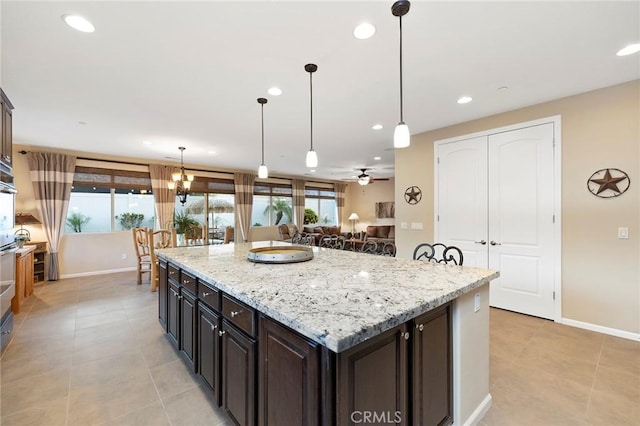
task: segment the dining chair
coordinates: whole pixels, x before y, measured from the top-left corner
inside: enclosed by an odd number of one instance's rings
[[[376,254],[377,254],[378,250],[378,245],[376,241],[372,240],[366,240],[360,245],[359,250],[361,253]]]
[[[232,226],[228,226],[225,228],[224,239],[223,243],[225,244],[229,244],[234,238],[234,229]]]
[[[383,242],[378,254],[382,255],[383,256],[395,257],[396,255],[397,250],[396,246],[394,242]]]
[[[133,228],[132,232],[137,262],[137,283],[138,285],[142,284],[142,274],[148,272],[151,276],[152,269],[151,250],[149,242],[149,233],[148,229],[143,227],[144,228]]]
[[[186,229],[185,236],[185,241],[186,245],[204,245],[206,240],[205,239],[205,228],[201,226],[191,226]]]
[[[413,259],[437,263],[460,265],[463,265],[463,253],[457,246],[447,246],[441,243],[430,244],[428,243],[420,243],[414,250],[413,255]]]
[[[314,242],[314,237],[311,235],[306,234],[297,232],[291,239],[291,243],[294,244],[313,246]]]
[[[175,229],[160,229],[160,230],[149,232],[149,242],[151,258],[151,292],[157,291],[159,280],[158,270],[159,266],[159,262],[156,253],[157,249],[177,247],[177,237]]]

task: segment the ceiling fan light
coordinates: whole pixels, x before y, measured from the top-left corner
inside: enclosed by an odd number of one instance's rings
[[[306,159],[306,166],[309,167],[317,167],[318,165],[318,159],[317,154],[315,150],[310,150],[307,152]]]
[[[258,169],[258,178],[259,178],[263,179],[268,178],[268,169],[266,165],[265,164],[261,164]]]
[[[363,186],[367,185],[370,181],[370,177],[369,176],[365,176],[363,177],[359,177],[358,180],[358,184],[362,186]]]
[[[404,122],[400,122],[395,128],[394,133],[394,148],[404,148],[410,146],[410,134],[408,126]]]

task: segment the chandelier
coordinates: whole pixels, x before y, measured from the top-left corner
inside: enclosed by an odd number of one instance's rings
[[[194,176],[186,174],[183,161],[183,154],[186,147],[178,147],[181,152],[181,163],[180,172],[172,173],[172,180],[168,182],[168,188],[171,190],[177,190],[176,195],[182,205],[184,205],[188,196],[191,183],[194,179]]]

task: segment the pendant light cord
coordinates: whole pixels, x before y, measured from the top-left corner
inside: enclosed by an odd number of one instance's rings
[[[310,150],[313,151],[313,99],[312,78],[313,72],[309,72],[310,78]]]
[[[261,128],[262,148],[262,165],[264,165],[264,104],[261,104]]]
[[[400,39],[400,52],[399,56],[400,60],[400,123],[404,124],[403,115],[403,59],[402,36],[402,16],[399,16]]]

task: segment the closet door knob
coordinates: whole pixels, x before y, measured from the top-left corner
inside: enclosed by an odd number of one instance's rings
[[[490,243],[492,246],[501,245],[501,243],[497,242],[492,240]]]
[[[475,241],[476,244],[486,245],[486,241],[485,240],[481,240],[479,241]]]

